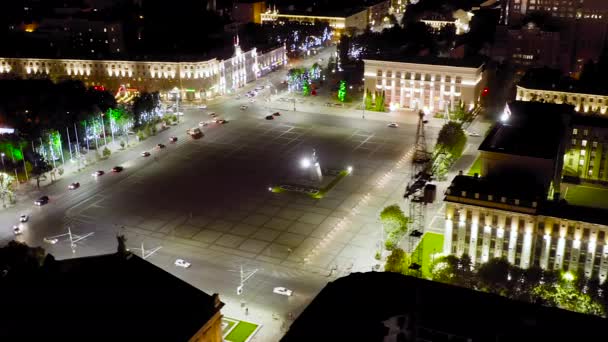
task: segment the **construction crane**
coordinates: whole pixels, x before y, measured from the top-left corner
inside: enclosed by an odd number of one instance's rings
[[[420,242],[420,238],[424,235],[424,231],[426,208],[426,204],[434,202],[435,189],[435,185],[428,183],[433,180],[432,169],[432,161],[431,154],[427,149],[424,125],[426,121],[424,112],[419,111],[419,117],[416,136],[415,147],[415,151],[412,160],[411,175],[411,179],[405,190],[404,198],[409,201],[409,214],[411,227],[408,238],[409,242],[409,250],[411,254],[411,261],[409,269],[420,272],[422,265],[422,247],[416,248]]]

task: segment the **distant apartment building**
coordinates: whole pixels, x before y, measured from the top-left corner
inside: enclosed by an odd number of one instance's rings
[[[597,60],[608,39],[608,1],[602,0],[586,0],[582,1],[574,0],[507,0],[504,5],[503,24],[510,26],[519,26],[526,16],[536,13],[545,13],[551,16],[559,25],[561,58],[562,70],[575,73],[579,72],[584,62],[590,59]]]
[[[493,59],[501,62],[505,61],[509,61],[521,67],[527,68],[531,67],[546,66],[554,68],[566,68],[570,62],[569,55],[563,56],[561,50],[562,43],[560,32],[546,30],[532,23],[519,27],[498,26],[495,35],[495,41],[490,53]]]
[[[468,108],[474,108],[477,104],[482,90],[485,85],[484,61],[474,59],[424,58],[399,58],[384,60],[376,60],[364,59],[364,68],[365,88],[373,94],[377,91],[385,93],[386,105],[392,108],[424,109],[435,112],[452,109],[461,102]]]
[[[377,25],[383,23],[384,19],[391,13],[391,0],[371,0],[367,6],[368,10],[368,24],[371,26]]]
[[[322,22],[326,23],[332,28],[338,32],[343,32],[346,30],[351,30],[355,32],[363,32],[366,28],[369,22],[369,15],[367,7],[357,7],[338,12],[336,11],[323,11],[323,10],[307,12],[280,13],[277,9],[268,10],[260,16],[263,23],[268,22],[294,22],[314,24],[316,22]]]
[[[232,9],[232,20],[233,20],[239,23],[251,23],[262,24],[261,14],[266,12],[266,4],[265,0],[239,0],[234,3]]]
[[[215,58],[203,61],[181,62],[163,62],[111,60],[49,59],[25,58],[0,58],[0,77],[7,75],[17,75],[25,78],[46,76],[52,79],[77,79],[83,81],[87,87],[99,85],[116,90],[123,86],[150,91],[159,91],[165,93],[175,88],[182,89],[183,97],[189,100],[197,100],[230,93],[250,82],[286,64],[287,60],[285,46],[259,53],[256,48],[243,52],[237,44],[233,57],[223,60],[219,60]]]

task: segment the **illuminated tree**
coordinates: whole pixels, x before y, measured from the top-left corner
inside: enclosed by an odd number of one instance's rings
[[[385,269],[383,269],[387,272],[404,273],[409,263],[407,254],[405,253],[403,249],[399,248],[394,248],[386,260]]]
[[[365,109],[368,110],[372,110],[373,108],[373,97],[371,91],[368,89],[367,89],[364,96],[365,96],[365,101],[364,99],[365,105]]]
[[[302,94],[305,96],[309,96],[311,92],[311,88],[308,79],[303,79],[302,82]]]
[[[343,80],[341,80],[340,83],[337,97],[340,102],[344,102],[346,99],[346,82]]]

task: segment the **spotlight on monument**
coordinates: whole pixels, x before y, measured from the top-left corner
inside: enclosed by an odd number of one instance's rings
[[[306,158],[303,158],[300,162],[301,167],[304,168],[309,168],[311,166],[311,162],[310,159]]]

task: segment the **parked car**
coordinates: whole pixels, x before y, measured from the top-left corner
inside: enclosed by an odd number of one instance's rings
[[[75,183],[71,183],[68,187],[69,190],[73,190],[78,188],[80,187],[80,183],[78,182],[73,182]]]
[[[273,290],[274,293],[286,296],[292,296],[293,292],[293,291],[288,289],[284,287],[275,287]]]
[[[202,121],[198,123],[199,127],[204,127],[208,125],[208,122],[204,121]]]
[[[281,116],[280,112],[276,112],[271,115],[275,116]]]
[[[20,222],[27,222],[29,220],[29,216],[26,214],[21,214],[20,217]]]
[[[207,105],[203,104],[201,105],[199,105],[198,108],[201,109],[206,109],[207,107]]]
[[[399,126],[398,124],[393,122],[394,123],[390,123],[389,122],[388,127],[393,128],[398,128]]]
[[[267,120],[274,120],[274,116],[272,115],[268,115],[264,118]]]
[[[192,265],[190,263],[182,259],[176,259],[175,264],[174,262],[175,266],[176,266],[184,268],[188,268]]]
[[[54,238],[50,238],[44,237],[43,240],[43,242],[51,244],[56,244],[58,241],[58,239]]]
[[[42,196],[35,201],[34,204],[40,206],[47,204],[49,201],[49,197],[45,195],[46,196]]]
[[[141,154],[143,157],[147,157],[150,156],[150,152],[144,151],[145,152],[141,152]]]
[[[478,132],[474,131],[468,131],[467,134],[472,137],[479,137],[481,136]]]
[[[157,144],[155,148],[158,149],[162,149],[166,147],[166,145],[160,143],[158,144]]]
[[[213,112],[209,112],[208,115],[212,117],[216,117],[217,115],[217,113]]]
[[[240,110],[246,110],[248,107],[245,105],[241,105],[240,108]]]
[[[97,177],[101,176],[105,174],[105,172],[101,170],[97,170],[99,171],[96,171],[93,173],[92,174],[93,177]]]
[[[224,119],[220,119],[216,121],[216,122],[220,124],[224,124],[228,123],[228,121]]]
[[[174,143],[178,141],[178,138],[174,136],[173,136],[169,139],[170,143]]]
[[[112,168],[112,172],[118,173],[119,172],[123,171],[124,168],[121,166],[116,166]]]

